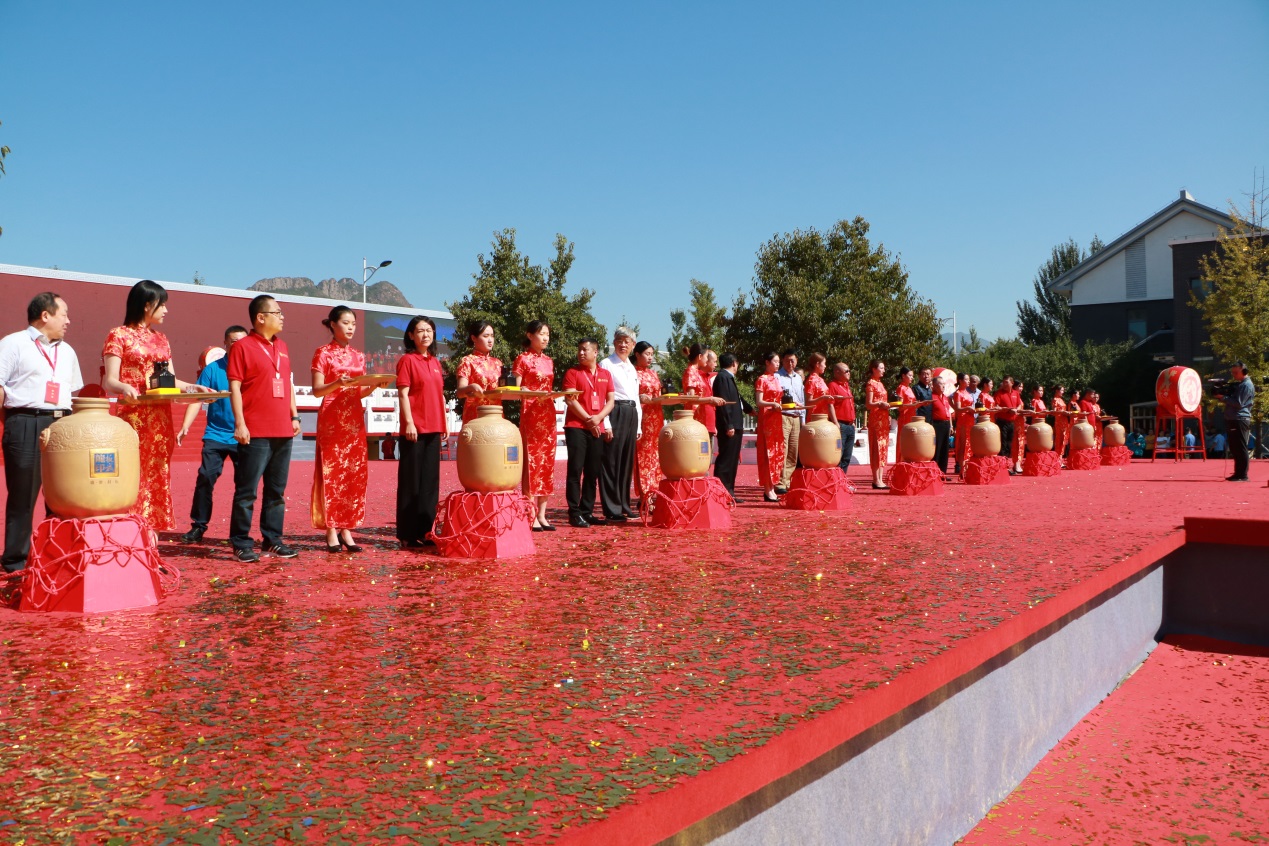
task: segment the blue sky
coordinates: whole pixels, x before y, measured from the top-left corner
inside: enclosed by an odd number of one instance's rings
[[[1115,237],[1189,189],[1199,201],[1222,209],[1250,188],[1254,169],[1269,167],[1269,112],[1262,93],[1269,74],[1269,2],[1232,0],[1216,11],[1174,2],[796,4],[696,3],[578,4],[36,2],[0,0],[0,142],[13,148],[0,187],[0,262],[183,282],[198,272],[212,285],[242,288],[265,276],[359,277],[362,256],[395,261],[384,273],[419,307],[439,307],[462,296],[495,230],[514,226],[522,251],[545,264],[557,231],[577,244],[570,286],[596,289],[595,315],[610,327],[625,313],[657,344],[669,334],[669,308],[686,305],[689,279],[709,281],[725,302],[751,285],[756,250],[774,234],[863,215],[877,241],[900,256],[917,291],[986,337],[1014,334],[1015,300],[1030,298],[1033,273],[1060,240]]]

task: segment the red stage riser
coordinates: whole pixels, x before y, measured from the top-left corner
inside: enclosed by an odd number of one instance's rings
[[[1072,449],[1068,456],[1066,470],[1096,470],[1101,464],[1101,457],[1097,448],[1090,447],[1078,450]]]
[[[533,506],[524,495],[516,491],[490,493],[459,491],[449,495],[443,504],[434,531],[427,536],[436,543],[440,554],[448,558],[475,559],[502,559],[534,554],[537,550],[532,534]]]
[[[892,494],[904,496],[929,495],[941,495],[944,491],[943,474],[934,462],[909,462],[903,461],[895,463],[887,473],[887,482]]]
[[[1132,457],[1132,453],[1126,446],[1120,445],[1121,446],[1103,447],[1100,452],[1100,462],[1101,466],[1125,466],[1131,463]]]
[[[155,606],[165,596],[163,579],[166,574],[174,581],[179,577],[174,568],[164,567],[158,555],[154,534],[139,517],[125,516],[114,518],[67,519],[49,518],[38,525],[32,538],[31,550],[23,578],[20,611],[106,612]]]
[[[713,475],[690,479],[662,480],[656,493],[650,497],[650,508],[644,508],[644,524],[652,528],[673,529],[701,529],[721,531],[732,529],[732,501],[721,481]]]
[[[968,460],[965,470],[964,479],[966,485],[1000,485],[1009,484],[1010,480],[1009,472],[1010,462],[1006,457],[998,455],[990,456],[975,456]]]
[[[1023,475],[1031,477],[1047,477],[1060,476],[1062,469],[1060,457],[1053,450],[1043,452],[1029,452],[1025,455],[1023,465]]]
[[[840,467],[824,468],[813,468],[801,467],[796,469],[792,475],[788,492],[781,500],[782,506],[796,510],[839,511],[849,508],[853,489]]]

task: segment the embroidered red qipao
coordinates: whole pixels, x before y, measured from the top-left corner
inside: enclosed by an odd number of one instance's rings
[[[955,450],[955,462],[964,471],[967,462],[972,455],[971,443],[971,431],[975,421],[975,415],[968,411],[962,411],[956,415]],[[953,396],[953,402],[956,409],[973,409],[973,398],[967,389],[959,388]]]
[[[554,400],[549,398],[525,398],[521,404],[520,427],[526,458],[524,484],[525,493],[529,496],[547,496],[553,493],[553,476],[555,464],[557,438],[556,431],[556,414]],[[551,391],[553,387],[554,371],[553,361],[547,354],[531,352],[522,352],[513,363],[513,373],[519,376],[521,389],[535,391]]]
[[[175,447],[175,438],[170,404],[132,405],[116,403],[116,413],[137,431],[139,438],[140,484],[138,499],[130,513],[141,517],[153,530],[169,530],[175,528],[170,482],[170,460]],[[121,359],[119,380],[145,394],[155,361],[171,361],[170,345],[165,335],[147,328],[122,326],[111,330],[104,344],[102,356],[112,355]]]
[[[501,373],[502,361],[490,355],[470,354],[462,359],[456,374],[457,379],[466,378],[469,385],[478,385],[485,391],[495,390]],[[463,424],[477,417],[479,407],[483,405],[492,405],[501,407],[501,400],[497,398],[483,398],[469,395],[464,398]]]
[[[786,448],[783,431],[782,416],[779,408],[763,407],[758,409],[759,415],[757,430],[757,451],[759,478],[760,485],[765,489],[773,488],[780,483],[785,460]],[[780,404],[784,391],[775,374],[765,374],[756,381],[756,393],[761,400]]]
[[[368,475],[365,418],[360,387],[354,386],[335,390],[323,397],[318,414],[315,463],[310,506],[312,525],[319,530],[360,528],[364,519]],[[322,373],[326,384],[336,382],[343,376],[357,377],[366,374],[364,354],[350,347],[343,347],[333,341],[315,350],[310,370]]]
[[[650,493],[657,491],[662,477],[659,461],[658,442],[660,431],[664,425],[664,414],[660,405],[647,405],[642,408],[641,436],[637,439],[635,452],[636,462],[635,485],[641,501]],[[648,368],[636,369],[639,394],[658,398],[661,394],[661,384],[656,372]]]
[[[1071,423],[1071,417],[1061,413],[1067,410],[1066,402],[1061,397],[1054,397],[1052,401],[1055,414],[1054,425],[1054,452],[1060,457],[1062,456],[1067,442],[1068,434]]]
[[[682,379],[682,391],[685,395],[690,393],[700,397],[713,397],[712,385],[709,377],[695,366],[689,365],[684,371]],[[702,423],[711,434],[716,434],[716,422],[715,407],[711,405],[699,404],[693,409],[694,417],[698,422]]]
[[[891,423],[888,407],[870,407],[875,403],[887,403],[887,395],[884,385],[878,380],[870,378],[865,387],[865,403],[868,408],[868,427],[870,464],[874,471],[885,466],[887,458]]]

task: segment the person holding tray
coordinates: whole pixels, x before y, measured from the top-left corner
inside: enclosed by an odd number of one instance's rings
[[[469,327],[469,339],[473,347],[473,352],[462,359],[457,370],[457,396],[465,399],[462,420],[464,425],[478,416],[478,408],[483,405],[501,405],[501,399],[496,395],[492,398],[484,398],[483,393],[497,389],[503,363],[491,354],[496,340],[493,325],[486,321],[475,321]]]
[[[764,490],[764,501],[777,503],[778,497],[774,489],[780,484],[785,460],[785,440],[782,410],[782,401],[785,391],[776,374],[780,364],[779,356],[772,351],[763,357],[764,371],[755,384],[755,401],[759,417],[757,425],[757,452],[759,481]]]
[[[807,406],[812,408],[812,413],[826,413],[828,417],[835,425],[839,423],[833,402],[826,402],[812,407],[812,403],[819,398],[829,394],[828,386],[822,377],[826,370],[827,359],[822,353],[812,352],[808,358],[811,372],[807,376],[805,383],[805,396]]]
[[[123,325],[112,329],[105,340],[102,353],[105,370],[102,386],[107,391],[128,400],[135,400],[146,394],[156,361],[170,366],[172,355],[168,338],[154,327],[162,324],[167,312],[168,293],[161,285],[147,279],[134,284],[128,294]],[[124,402],[116,406],[116,414],[135,429],[139,436],[140,485],[138,499],[130,513],[140,517],[154,530],[171,530],[176,526],[170,486],[170,460],[176,445],[171,409],[168,403],[140,405]],[[208,388],[175,379],[175,387],[186,392],[209,392]]]
[[[953,395],[952,400],[955,411],[955,472],[958,476],[962,475],[972,454],[970,443],[972,426],[976,423],[973,411],[975,404],[975,399],[970,388],[971,378],[969,374],[959,373],[957,382],[956,391]]]
[[[325,530],[327,551],[335,554],[345,548],[352,553],[363,551],[351,536],[351,529],[360,527],[364,519],[368,476],[365,417],[362,401],[374,389],[356,381],[366,374],[365,355],[351,346],[358,325],[352,308],[339,304],[322,323],[331,333],[331,341],[315,350],[311,363],[312,397],[323,399],[318,413],[314,471],[311,492],[310,513],[313,527]]]
[[[1054,414],[1054,453],[1062,460],[1071,423],[1070,417],[1066,414],[1067,404],[1063,396],[1064,388],[1063,384],[1055,384],[1052,389],[1051,400],[1052,410]]]
[[[534,505],[533,531],[554,531],[555,527],[547,519],[547,502],[552,493],[556,454],[556,414],[554,401],[551,397],[533,398],[524,397],[521,402],[520,427],[525,453],[524,478],[524,491]],[[522,390],[552,392],[554,381],[554,361],[544,352],[550,341],[550,327],[545,321],[533,320],[525,328],[525,336],[522,343],[525,349],[514,361],[512,371],[519,378],[519,386]]]
[[[660,432],[665,423],[664,414],[660,406],[652,403],[662,394],[660,379],[652,368],[655,361],[655,348],[650,342],[640,341],[635,345],[633,358],[638,379],[639,401],[644,407],[641,420],[641,434],[636,444],[636,462],[635,485],[640,501],[640,509],[647,509],[649,494],[658,490],[662,475],[660,470],[658,440]]]
[[[448,419],[443,390],[443,372],[436,355],[436,327],[431,319],[422,315],[411,318],[404,333],[405,354],[397,360],[397,382],[400,419],[400,457],[397,476],[398,484],[396,506],[397,538],[403,548],[419,547],[435,543],[426,537],[434,525],[438,509],[441,441],[448,438]]]
[[[867,374],[868,380],[865,387],[865,407],[868,413],[868,437],[870,461],[873,473],[873,488],[883,490],[889,488],[884,483],[884,475],[888,453],[890,430],[890,408],[885,387],[882,381],[885,371],[885,363],[880,360],[874,360],[869,363]]]

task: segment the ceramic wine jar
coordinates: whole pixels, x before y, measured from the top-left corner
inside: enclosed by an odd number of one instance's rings
[[[978,456],[999,455],[1001,447],[1001,430],[989,414],[978,415],[977,421],[970,431],[970,442],[973,455]]]
[[[1052,427],[1042,420],[1037,420],[1026,428],[1025,436],[1026,440],[1026,447],[1029,452],[1043,452],[1052,451],[1054,444],[1054,433]]]
[[[1117,421],[1114,421],[1103,427],[1103,447],[1109,447],[1124,446],[1126,443],[1126,432],[1124,426]]]
[[[663,427],[658,438],[658,450],[661,467],[667,478],[672,480],[707,476],[711,457],[711,447],[708,430],[694,418],[693,410],[679,409],[674,412],[674,419]]]
[[[935,432],[934,427],[922,418],[918,417],[901,428],[899,435],[899,448],[902,456],[902,460],[910,462],[925,462],[932,461],[935,455]]]
[[[522,440],[518,427],[503,418],[501,405],[479,406],[478,416],[465,424],[459,434],[457,446],[457,469],[460,482],[468,492],[499,492],[515,490],[519,485],[522,477]]]
[[[828,419],[827,413],[810,414],[806,424],[801,427],[798,444],[798,458],[802,465],[813,468],[829,468],[838,466],[843,450],[843,446],[839,427]]]
[[[110,401],[103,398],[73,398],[72,404],[73,413],[55,422],[43,431],[40,438],[42,485],[46,504],[53,513],[62,518],[84,518],[125,514],[137,502],[139,487],[139,437],[128,423],[110,414]]]
[[[1070,440],[1071,449],[1086,449],[1096,447],[1096,437],[1094,427],[1090,424],[1085,416],[1078,419],[1071,429]]]

